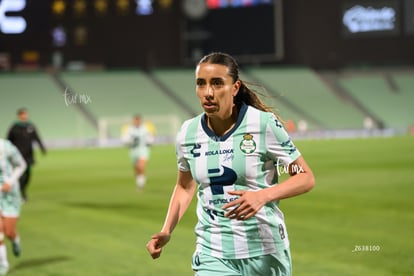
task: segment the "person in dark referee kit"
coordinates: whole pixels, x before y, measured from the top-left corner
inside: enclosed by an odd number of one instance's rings
[[[11,141],[18,149],[25,160],[27,164],[27,168],[19,180],[22,199],[25,203],[28,199],[27,194],[27,188],[30,180],[31,172],[31,168],[35,162],[33,148],[34,141],[38,144],[43,154],[46,154],[46,149],[37,132],[35,125],[29,121],[29,117],[28,112],[26,108],[20,108],[17,112],[18,119],[11,127],[8,132],[7,139]]]

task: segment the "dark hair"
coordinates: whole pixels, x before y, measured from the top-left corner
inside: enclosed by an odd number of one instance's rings
[[[260,110],[273,113],[277,117],[278,117],[272,109],[264,103],[262,101],[257,95],[257,93],[249,88],[244,81],[240,80],[239,75],[239,66],[235,59],[230,55],[226,53],[218,52],[212,52],[201,59],[198,64],[207,63],[214,64],[218,64],[226,66],[229,70],[229,74],[232,78],[234,83],[239,80],[242,83],[237,94],[234,99],[235,105],[242,103],[252,106]]]
[[[17,111],[17,115],[21,115],[22,113],[26,113],[27,112],[27,108],[19,108]]]

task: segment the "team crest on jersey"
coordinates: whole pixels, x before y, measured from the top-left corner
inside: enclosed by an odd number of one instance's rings
[[[247,154],[249,154],[255,151],[256,147],[256,143],[253,139],[253,135],[252,135],[248,133],[243,136],[243,140],[241,141],[240,146],[241,151]]]

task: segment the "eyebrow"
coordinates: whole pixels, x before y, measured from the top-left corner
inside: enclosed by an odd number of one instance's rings
[[[210,79],[213,81],[214,81],[221,80],[219,81],[224,81],[224,78],[219,77],[215,77],[215,78]]]
[[[220,77],[215,77],[211,78],[211,81],[218,81],[216,80],[224,81],[224,78]],[[203,80],[207,80],[204,78],[196,78],[196,81]]]

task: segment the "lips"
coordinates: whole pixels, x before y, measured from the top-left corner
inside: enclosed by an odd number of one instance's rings
[[[215,104],[211,102],[205,102],[204,101],[203,106],[206,111],[211,111],[216,109],[216,104]]]

